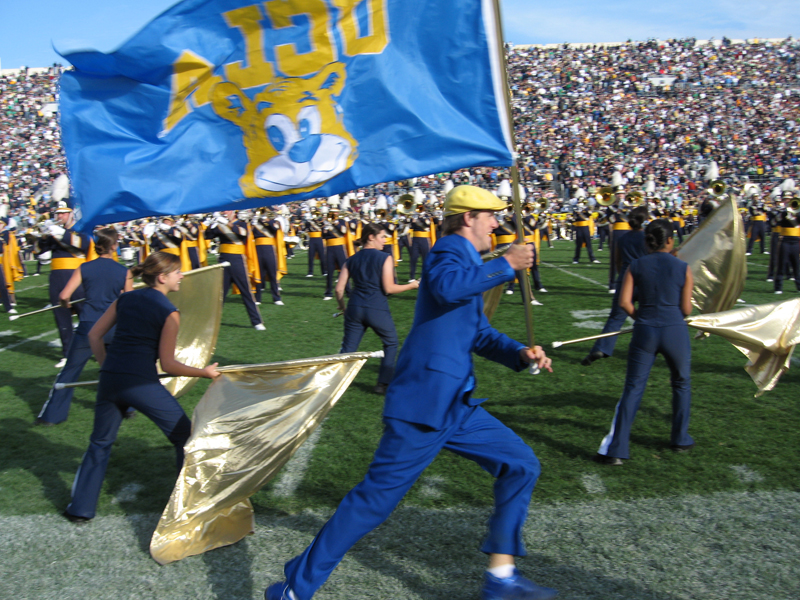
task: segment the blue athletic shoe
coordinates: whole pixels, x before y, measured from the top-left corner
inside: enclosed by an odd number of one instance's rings
[[[540,586],[525,578],[515,569],[512,577],[505,579],[498,578],[487,572],[485,574],[485,581],[482,593],[482,600],[547,600],[555,597],[559,593],[554,589]]]
[[[287,582],[279,582],[271,585],[266,589],[264,594],[265,600],[290,600],[290,589]]]

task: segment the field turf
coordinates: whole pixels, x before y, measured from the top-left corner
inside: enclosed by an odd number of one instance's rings
[[[476,358],[477,396],[490,398],[484,405],[532,445],[544,468],[533,497],[526,535],[530,556],[521,562],[527,574],[562,590],[562,598],[666,599],[800,598],[800,452],[797,366],[784,375],[774,390],[754,399],[755,387],[743,368],[746,358],[720,337],[692,341],[692,415],[690,429],[698,444],[690,453],[676,454],[669,451],[670,394],[668,370],[662,358],[657,359],[631,437],[631,459],[622,467],[605,467],[589,461],[608,429],[623,384],[628,337],[620,337],[614,356],[585,368],[579,364],[591,343],[551,349],[549,343],[599,333],[612,300],[607,288],[608,252],[597,252],[602,264],[572,264],[572,243],[557,241],[555,249],[542,249],[541,277],[548,293],[536,296],[545,305],[533,308],[537,340],[553,359],[554,373],[531,376]],[[314,437],[276,479],[253,497],[259,525],[254,536],[234,546],[160,568],[146,556],[149,536],[173,486],[172,449],[154,425],[141,415],[123,424],[112,454],[96,520],[78,528],[59,517],[69,501],[69,490],[92,427],[94,389],[78,389],[67,423],[45,429],[32,426],[53,382],[60,353],[52,315],[39,315],[0,325],[0,520],[4,534],[0,547],[0,598],[258,598],[268,581],[280,576],[280,564],[304,546],[345,493],[363,477],[381,433],[381,398],[373,393],[379,361],[370,360]],[[428,469],[386,525],[360,543],[320,593],[319,598],[476,598],[483,561],[476,549],[492,499],[492,479],[472,463],[444,452]],[[238,296],[227,298],[215,360],[224,365],[266,362],[337,353],[341,341],[342,320],[332,318],[336,301],[323,302],[324,282],[316,265],[314,278],[306,278],[306,255],[300,252],[282,283],[285,306],[261,305],[267,332],[253,330]],[[766,279],[766,255],[748,256],[749,275],[742,299],[752,305],[776,300]],[[492,324],[514,338],[526,338],[519,292],[503,298]],[[48,303],[45,272],[17,283],[20,314]],[[411,325],[416,292],[408,292],[389,299],[401,341]],[[208,384],[202,381],[180,401],[189,414]],[[380,350],[380,340],[369,331],[359,349]],[[82,379],[96,379],[97,366],[90,362]],[[408,279],[408,261],[398,266],[398,281]]]

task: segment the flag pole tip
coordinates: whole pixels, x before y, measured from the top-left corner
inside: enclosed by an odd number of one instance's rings
[[[564,343],[560,341],[556,341],[552,343],[552,347],[554,348],[558,348],[562,346],[563,344]]]

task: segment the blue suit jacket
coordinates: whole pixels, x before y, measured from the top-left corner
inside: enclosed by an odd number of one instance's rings
[[[437,429],[442,429],[461,419],[464,412],[484,400],[471,398],[470,393],[475,387],[472,359],[474,353],[519,371],[528,366],[520,359],[519,350],[525,346],[492,328],[483,313],[482,292],[515,278],[514,272],[504,258],[495,259],[484,264],[474,246],[462,236],[454,234],[437,240],[426,260],[417,298],[414,322],[400,353],[395,376],[387,392],[384,411],[385,417],[421,424]]]

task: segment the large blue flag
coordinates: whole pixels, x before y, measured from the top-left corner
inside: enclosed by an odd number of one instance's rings
[[[493,0],[280,0],[186,0],[162,13],[114,53],[78,52],[65,56],[76,68],[64,74],[61,83],[62,129],[80,228],[160,214],[180,214],[269,205],[303,198],[328,196],[376,183],[479,165],[511,165],[512,150]]]

